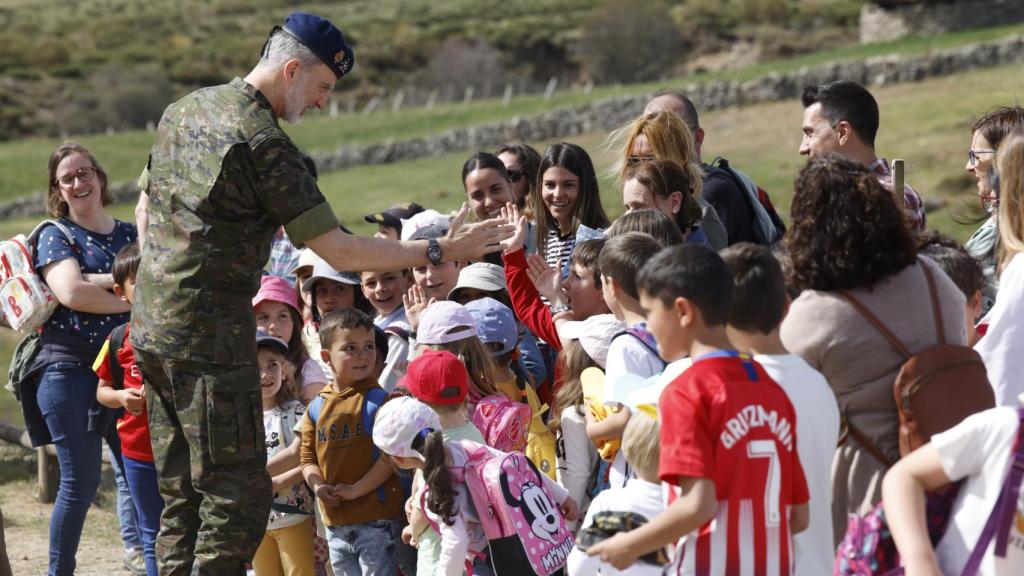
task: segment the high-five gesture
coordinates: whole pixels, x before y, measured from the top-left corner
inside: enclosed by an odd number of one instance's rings
[[[515,231],[514,227],[501,217],[477,223],[468,224],[464,222],[469,210],[467,204],[463,203],[457,214],[452,218],[447,236],[439,240],[442,250],[442,256],[445,261],[469,261],[480,260],[487,254],[503,249],[505,241],[512,237]]]
[[[528,229],[526,215],[520,215],[518,207],[513,203],[508,203],[501,211],[500,216],[494,220],[503,222],[509,226],[514,226],[514,233],[506,240],[502,243],[503,253],[510,254],[523,248],[526,240],[527,230]]]
[[[537,254],[531,254],[527,256],[529,277],[540,295],[553,304],[566,304],[567,297],[563,288],[560,271],[562,266],[561,261],[557,270],[549,265],[544,258]]]

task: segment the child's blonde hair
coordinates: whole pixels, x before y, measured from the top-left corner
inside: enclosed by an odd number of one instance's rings
[[[561,426],[561,413],[567,407],[574,406],[579,415],[583,416],[584,395],[580,378],[583,371],[590,367],[599,367],[597,363],[587,354],[579,340],[571,340],[563,348],[558,360],[562,364],[564,380],[555,395],[548,425],[553,432],[557,433]]]
[[[628,423],[623,433],[622,448],[626,460],[633,468],[641,479],[650,482],[659,482],[660,448],[660,426],[659,421],[640,409],[632,412]]]
[[[1004,140],[999,147],[996,158],[996,164],[999,176],[999,210],[998,214],[999,234],[1002,252],[1000,259],[1000,268],[1005,267],[1013,256],[1024,251],[1024,132],[1016,131]]]
[[[470,385],[474,392],[481,396],[487,396],[496,394],[495,382],[496,368],[491,352],[476,336],[472,336],[444,344],[424,344],[422,345],[434,350],[443,350],[448,351],[457,356],[464,364],[468,373]]]

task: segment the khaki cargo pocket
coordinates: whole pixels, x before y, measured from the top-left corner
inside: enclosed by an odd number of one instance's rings
[[[241,367],[216,376],[206,376],[202,378],[205,396],[207,455],[211,462],[218,465],[230,465],[252,460],[265,453],[264,433],[262,419],[262,404],[258,390],[253,390],[254,383],[258,383],[258,373],[254,367]]]

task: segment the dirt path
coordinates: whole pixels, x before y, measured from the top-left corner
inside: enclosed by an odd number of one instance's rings
[[[35,454],[3,444],[0,448],[0,507],[3,513],[7,550],[14,576],[32,576],[46,573],[48,564],[48,527],[53,504],[40,504],[36,499]],[[76,575],[87,576],[120,576],[130,573],[122,566],[123,548],[118,531],[118,524],[113,495],[113,481],[109,470],[105,470],[100,492],[89,512],[78,553]]]

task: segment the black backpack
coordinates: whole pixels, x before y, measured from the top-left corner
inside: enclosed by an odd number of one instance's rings
[[[99,403],[94,397],[88,413],[88,422],[87,429],[91,432],[95,432],[106,438],[116,429],[115,425],[124,413],[124,408],[111,409]],[[127,329],[130,324],[126,323],[114,328],[111,332],[109,338],[107,361],[112,378],[112,383],[115,390],[120,390],[124,388],[124,375],[123,368],[118,361],[117,352],[124,346]]]
[[[740,190],[745,203],[751,215],[751,229],[756,243],[770,246],[780,241],[786,231],[786,226],[774,207],[767,192],[760,187],[744,174],[731,168],[726,158],[718,157],[708,166],[717,168],[729,175]],[[764,217],[760,216],[754,202],[754,198],[763,210]]]

